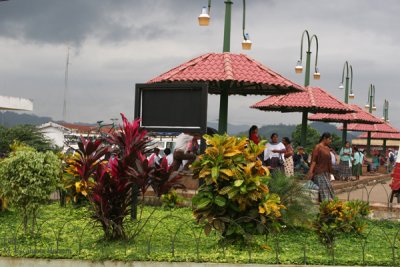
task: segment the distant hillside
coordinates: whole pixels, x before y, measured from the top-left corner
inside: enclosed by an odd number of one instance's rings
[[[29,124],[34,125],[38,125],[54,120],[50,117],[41,117],[36,115],[30,114],[21,113],[21,114],[15,112],[8,111],[4,112],[1,112],[0,117],[0,124],[6,127],[12,127],[16,125]]]
[[[228,128],[227,130],[228,134],[233,135],[238,135],[238,134],[243,132],[248,131],[248,129],[252,126],[250,125],[233,125],[228,123]],[[207,126],[215,129],[218,130],[218,123],[212,122],[207,122]]]
[[[13,126],[26,124],[33,125],[39,125],[52,121],[57,123],[61,121],[54,121],[51,117],[43,116],[44,117],[38,116],[33,114],[19,113],[8,111],[4,112],[1,112],[0,117],[0,125],[7,127],[13,127]],[[90,125],[95,126],[96,124],[85,123],[79,122],[73,122],[73,124]]]
[[[15,112],[8,111],[0,113],[0,124],[6,127],[12,127],[16,125],[27,124],[38,125],[54,120],[50,117],[42,117],[32,114],[21,113],[21,114]],[[279,136],[282,137],[286,136],[291,138],[293,132],[296,126],[297,125],[293,125],[278,124],[276,125],[264,125],[259,128],[259,134],[266,139],[269,139],[272,133],[278,133]],[[309,125],[316,129],[319,133],[328,132],[333,133],[341,137],[341,131],[337,130],[336,126],[328,123],[318,122],[313,122]],[[241,135],[248,136],[248,130],[251,125],[236,125],[228,124],[228,134],[233,135]],[[208,122],[208,127],[218,129],[218,124],[214,122]],[[348,135],[348,139],[351,140],[359,135],[349,132]],[[95,125],[86,123],[74,122],[74,124]]]

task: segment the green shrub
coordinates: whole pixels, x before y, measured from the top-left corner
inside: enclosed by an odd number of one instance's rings
[[[50,194],[56,190],[58,183],[61,170],[61,162],[53,152],[38,152],[32,148],[26,147],[18,147],[15,151],[10,154],[8,158],[0,161],[0,186],[3,196],[8,199],[11,205],[21,212],[23,217],[23,221],[24,231],[27,232],[28,222],[30,218],[32,222],[32,231],[34,230],[37,212],[40,206],[49,199]]]
[[[328,249],[332,249],[336,238],[340,233],[357,234],[361,234],[366,226],[366,222],[365,218],[370,212],[368,203],[363,201],[358,200],[345,202],[340,201],[337,198],[330,201],[326,200],[321,202],[318,216],[315,222],[315,229],[320,238],[320,240]]]
[[[282,219],[285,225],[297,227],[297,226],[306,227],[311,226],[317,212],[317,209],[313,203],[308,192],[304,188],[303,184],[294,176],[287,177],[283,172],[274,172],[271,179],[268,181],[268,185],[270,192],[279,195],[281,202],[286,208],[286,209],[282,211]]]
[[[277,220],[281,215],[281,210],[285,208],[280,203],[279,195],[270,193],[267,184],[269,177],[269,172],[257,157],[264,149],[264,144],[255,145],[253,142],[247,143],[246,138],[238,138],[225,135],[216,135],[210,136],[204,135],[208,146],[204,154],[200,156],[192,165],[194,177],[205,182],[199,189],[198,193],[192,200],[194,214],[198,222],[205,222],[204,230],[207,235],[213,229],[220,232],[224,240],[235,242],[246,242],[251,235],[258,234],[266,234],[271,230],[271,226],[278,227]]]

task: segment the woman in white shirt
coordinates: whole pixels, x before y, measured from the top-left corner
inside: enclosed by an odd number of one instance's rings
[[[286,150],[284,144],[280,142],[279,141],[279,137],[277,133],[273,133],[271,136],[271,140],[268,144],[267,142],[264,152],[264,162],[267,167],[271,170],[271,172],[279,171],[283,171],[283,163],[284,161],[283,154]]]

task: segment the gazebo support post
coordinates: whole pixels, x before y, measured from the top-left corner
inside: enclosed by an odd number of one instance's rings
[[[302,116],[301,139],[301,143],[300,141],[301,146],[305,147],[306,145],[307,126],[308,122],[308,113],[307,111],[303,111]],[[310,68],[311,52],[309,48],[308,51],[306,53],[306,63],[305,78],[304,85],[305,87],[309,86],[310,82]]]
[[[345,122],[343,123],[342,138],[342,146],[344,147],[345,144],[347,140],[347,122]]]
[[[383,155],[386,157],[387,144],[387,140],[385,139],[383,139]]]
[[[228,107],[228,97],[229,83],[223,83],[220,98],[220,108],[219,115],[218,130],[221,135],[227,132]],[[223,48],[223,52],[230,52],[230,45],[231,25],[231,13],[233,1],[229,0],[225,0],[225,14],[224,31]]]
[[[299,61],[301,64],[303,52],[303,46],[304,36],[306,36],[307,44],[306,59],[305,76],[304,85],[305,87],[309,86],[310,82],[310,71],[311,49],[311,44],[313,39],[315,39],[316,45],[315,69],[315,73],[317,73],[318,51],[318,39],[316,35],[312,35],[310,39],[310,37],[309,33],[306,29],[302,34],[301,40],[300,55],[300,59]],[[303,112],[302,117],[302,121],[301,134],[300,141],[302,146],[305,146],[306,144],[307,123],[308,119],[307,116],[308,112]]]
[[[367,132],[367,149],[366,147],[367,156],[370,157],[371,155],[371,132]]]
[[[308,117],[308,113],[307,111],[303,111],[305,112],[302,112],[302,119],[301,136],[301,140],[300,142],[302,146],[305,146],[306,144],[307,126]]]

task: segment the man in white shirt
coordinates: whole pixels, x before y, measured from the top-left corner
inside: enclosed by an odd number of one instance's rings
[[[187,160],[183,168],[183,170],[187,170],[190,164],[196,159],[196,155],[195,153],[197,149],[197,137],[199,137],[195,134],[190,134],[182,133],[177,137],[176,142],[176,144],[175,149],[173,155],[173,162],[169,170],[171,173],[178,170],[181,165],[183,160]]]
[[[149,166],[153,167],[157,167],[160,166],[160,157],[159,155],[160,149],[156,147],[157,148],[154,148],[153,152],[148,158],[148,160]]]

